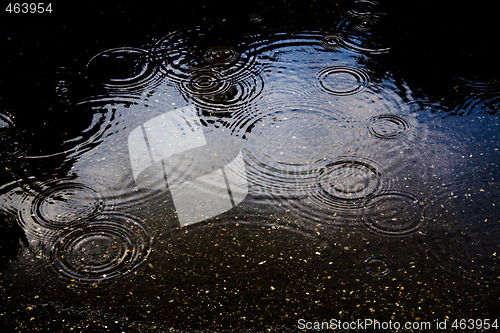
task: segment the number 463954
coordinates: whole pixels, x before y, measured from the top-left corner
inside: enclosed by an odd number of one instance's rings
[[[25,14],[30,13],[32,14],[36,13],[40,14],[45,13],[52,13],[52,7],[51,3],[9,3],[6,8],[5,11],[11,14]]]
[[[452,323],[451,327],[454,329],[467,330],[482,330],[480,329],[488,330],[493,329],[498,331],[499,325],[497,319],[455,319]]]

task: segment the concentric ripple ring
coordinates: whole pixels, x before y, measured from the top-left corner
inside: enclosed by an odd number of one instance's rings
[[[108,204],[106,199],[112,196],[111,192],[103,185],[98,182],[89,182],[85,179],[61,178],[61,179],[39,183],[34,183],[21,194],[20,205],[18,211],[18,223],[25,233],[27,238],[33,241],[45,243],[51,242],[55,234],[70,228],[74,228],[92,221],[105,210],[104,209]]]
[[[369,124],[369,130],[371,134],[380,139],[394,139],[403,135],[408,131],[410,126],[408,122],[402,117],[397,115],[386,114],[384,115],[379,115],[371,118]]]
[[[103,204],[103,200],[100,194],[93,189],[82,184],[76,183],[63,183],[47,190],[41,193],[35,198],[31,209],[31,213],[38,223],[49,228],[64,228],[82,221],[88,220],[96,216],[102,210]]]
[[[370,76],[366,70],[360,68],[345,66],[333,66],[324,69],[319,72],[318,75],[319,84],[321,89],[330,94],[337,95],[350,95],[355,94],[363,90],[370,82]]]
[[[188,81],[183,81],[180,89],[188,94],[199,96],[208,95],[218,95],[226,93],[231,87],[231,82],[222,78],[213,71],[206,70],[204,71],[197,71],[190,77]]]
[[[424,220],[423,207],[425,203],[410,193],[396,192],[390,192],[386,193],[382,193],[372,198],[367,205],[367,211],[363,216],[362,221],[370,231],[380,235],[389,236],[405,236],[416,232],[421,226]]]
[[[131,88],[142,85],[145,81],[149,81],[156,73],[156,68],[148,51],[139,48],[127,47],[110,49],[99,53],[90,59],[86,66],[91,76],[99,81],[106,86],[120,88]]]
[[[380,187],[380,174],[375,168],[370,165],[363,162],[353,160],[349,161],[339,161],[329,164],[320,171],[317,183],[323,194],[328,197],[338,200],[345,201],[354,201],[367,199],[374,195]]]
[[[210,63],[218,65],[231,65],[238,60],[240,56],[236,50],[230,47],[218,46],[209,48],[204,56],[205,60]]]
[[[139,268],[149,255],[151,248],[151,237],[146,229],[137,221],[127,216],[115,215],[101,215],[93,221],[64,233],[55,241],[51,253],[51,260],[55,271],[62,279],[84,285],[92,285],[122,277]]]
[[[368,274],[376,277],[380,277],[385,276],[390,273],[392,264],[390,260],[384,256],[374,255],[367,258],[363,261],[363,266]]]

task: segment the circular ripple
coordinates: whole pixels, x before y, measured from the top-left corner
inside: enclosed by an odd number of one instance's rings
[[[218,95],[222,95],[226,93],[231,89],[232,85],[230,81],[222,79],[221,77],[214,72],[210,71],[198,71],[191,76],[187,82],[182,82],[182,86],[181,90],[187,94],[191,94],[196,96],[209,95],[215,96]]]
[[[423,245],[427,254],[440,265],[443,269],[469,279],[487,283],[492,282],[499,283],[500,273],[498,262],[498,254],[500,250],[498,239],[500,232],[500,212],[498,207],[499,191],[497,184],[488,182],[474,184],[459,184],[450,187],[448,192],[437,194],[436,198],[426,211],[429,223],[425,227],[426,237]]]
[[[362,221],[369,230],[377,234],[388,236],[403,236],[414,233],[419,230],[424,220],[423,207],[424,203],[416,197],[407,193],[395,193],[383,193],[373,197],[367,205],[366,211],[363,215]]]
[[[365,200],[371,197],[378,191],[381,182],[379,172],[372,165],[358,161],[352,160],[350,161],[339,161],[329,164],[320,171],[318,176],[317,183],[322,193],[329,198],[347,203],[354,201]]]
[[[64,228],[70,225],[77,223],[82,220],[88,220],[95,216],[102,210],[103,204],[102,196],[93,189],[82,184],[74,183],[65,183],[53,187],[37,196],[34,201],[31,213],[34,218],[41,224],[50,228]]]
[[[410,125],[403,117],[396,115],[390,115],[382,115],[376,116],[371,118],[369,124],[369,130],[371,134],[378,138],[383,139],[394,139],[400,136],[405,134],[409,129]]]
[[[98,80],[107,85],[120,87],[140,84],[141,82],[149,80],[155,73],[156,69],[151,56],[148,51],[138,48],[125,47],[110,49],[99,53],[90,59],[86,66],[89,73],[93,78]]]
[[[363,261],[363,266],[367,273],[370,275],[378,277],[386,276],[390,273],[392,264],[390,260],[384,256],[375,255],[367,258]]]
[[[218,46],[216,47],[212,47],[205,53],[204,57],[207,62],[219,65],[230,65],[236,62],[240,57],[238,52],[234,48],[222,46]]]
[[[473,93],[460,103],[452,112],[453,114],[470,116],[471,115],[497,115],[500,109],[500,92],[493,90],[486,90]]]
[[[323,44],[326,48],[333,49],[335,49],[342,46],[343,45],[343,41],[341,36],[337,34],[331,34],[333,35],[328,35],[324,36],[322,40]]]
[[[333,161],[313,173],[316,177],[314,186],[305,189],[301,197],[288,198],[282,201],[288,209],[289,214],[299,217],[299,220],[314,228],[321,227],[329,228],[334,227],[355,226],[359,225],[362,216],[365,212],[366,206],[370,199],[378,195],[386,187],[386,182],[380,171],[380,167],[375,162],[365,159],[349,157]]]
[[[129,47],[123,47],[106,50],[96,55],[90,59],[86,66],[88,72],[90,77],[104,85],[105,87],[121,91],[126,90],[126,91],[135,90],[140,91],[157,85],[155,78],[157,71],[157,67],[150,53],[144,49]]]
[[[352,15],[341,21],[337,28],[342,36],[343,44],[348,48],[354,51],[363,53],[380,54],[389,52],[391,48],[387,46],[383,33],[380,28],[381,24],[379,15]]]
[[[176,83],[185,80],[190,77],[193,71],[206,70],[212,70],[216,69],[218,74],[227,78],[231,79],[242,76],[242,72],[255,70],[255,55],[248,48],[245,41],[233,41],[228,39],[226,45],[233,45],[231,46],[215,46],[210,42],[215,42],[220,45],[220,35],[212,35],[209,29],[198,29],[194,30],[180,30],[166,36],[157,42],[154,49],[155,58],[160,61],[162,70],[167,74],[167,78]]]
[[[351,95],[361,91],[370,83],[370,76],[367,71],[359,68],[344,66],[333,66],[322,70],[317,75],[319,80],[320,88],[328,93],[335,95]]]
[[[233,113],[247,106],[254,100],[259,97],[263,89],[264,82],[262,77],[258,74],[254,73],[245,73],[238,77],[222,77],[214,73],[203,71],[190,78],[188,82],[181,82],[181,91],[185,99],[189,102],[201,107],[204,113],[226,113],[228,112]]]
[[[92,220],[103,211],[105,204],[105,195],[111,197],[108,190],[101,185],[96,183],[85,184],[79,180],[71,179],[60,179],[62,180],[52,181],[38,185],[34,184],[22,196],[18,213],[19,222],[26,234],[34,240],[43,242],[51,237],[54,232],[84,224]]]
[[[137,270],[150,254],[151,237],[145,228],[139,223],[130,217],[117,215],[102,215],[90,222],[77,228],[61,234],[54,243],[51,253],[52,268],[59,277],[67,281],[74,282],[80,285],[91,285],[117,279]]]

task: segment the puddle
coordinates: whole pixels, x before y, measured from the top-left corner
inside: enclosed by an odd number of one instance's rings
[[[0,94],[0,309],[0,323],[13,331],[80,329],[84,324],[98,332],[108,328],[133,331],[199,330],[296,330],[300,319],[311,321],[373,319],[405,322],[468,318],[495,318],[499,281],[498,134],[499,78],[488,71],[471,74],[448,63],[444,70],[402,59],[415,48],[396,36],[408,27],[395,14],[397,4],[367,0],[354,0],[312,9],[290,4],[281,10],[276,4],[245,7],[243,16],[192,9],[193,19],[164,21],[135,2],[115,10],[111,5],[98,16],[113,23],[125,14],[132,18],[148,13],[141,27],[109,35],[91,30],[77,43],[72,31],[26,35],[0,30],[1,42],[10,67],[3,69]],[[418,50],[442,60],[430,45]],[[421,36],[410,29],[407,39]],[[44,58],[36,67],[33,61]]]

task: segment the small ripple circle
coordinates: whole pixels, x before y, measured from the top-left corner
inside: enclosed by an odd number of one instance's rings
[[[370,83],[370,74],[365,70],[357,67],[341,66],[333,66],[321,70],[317,75],[320,87],[324,91],[330,94],[337,95],[350,95],[358,93],[364,89]]]
[[[369,130],[371,134],[380,139],[394,139],[399,137],[405,134],[409,130],[410,126],[409,122],[402,117],[397,115],[386,114],[384,115],[379,115],[371,118],[369,122]]]
[[[392,263],[387,257],[378,255],[374,255],[367,258],[363,261],[363,266],[367,273],[372,276],[379,277],[385,276],[389,274],[391,270]]]
[[[339,200],[353,201],[366,199],[376,193],[380,186],[380,174],[374,167],[364,162],[352,160],[353,161],[338,161],[325,166],[319,173],[317,183],[323,194],[328,197]]]
[[[325,47],[333,49],[339,47],[343,44],[342,39],[343,38],[339,35],[333,34],[329,35],[327,35],[323,37],[322,42]]]
[[[217,47],[212,47],[208,49],[204,56],[205,60],[210,63],[220,65],[230,65],[237,61],[240,57],[238,52],[234,48],[223,46],[215,46]]]
[[[223,94],[231,89],[232,85],[230,81],[222,78],[219,75],[212,71],[198,71],[193,74],[187,81],[182,82],[181,86],[181,90],[186,93],[198,96]]]

